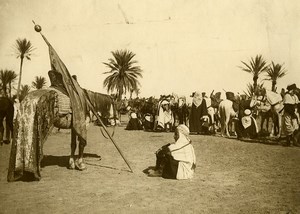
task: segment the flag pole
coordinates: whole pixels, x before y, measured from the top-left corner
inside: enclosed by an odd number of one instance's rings
[[[123,154],[119,147],[110,134],[106,128],[104,124],[99,116],[95,110],[94,107],[90,101],[89,96],[85,93],[84,93],[87,99],[87,103],[90,108],[91,109],[93,113],[101,124],[106,133],[109,137],[112,142],[116,148],[127,165],[132,173],[133,173],[133,171],[127,160]],[[33,24],[35,25],[34,28],[36,32],[40,33],[47,45],[52,47],[46,38],[41,32],[41,26],[36,24],[32,19]]]
[[[96,117],[97,119],[100,123],[103,128],[118,151],[129,168],[132,173],[133,173],[133,171],[127,160],[123,154],[121,150],[110,134],[106,128],[106,127],[99,116],[95,110],[93,105],[91,103],[89,99],[89,96],[87,100],[88,105],[91,109],[93,113]]]

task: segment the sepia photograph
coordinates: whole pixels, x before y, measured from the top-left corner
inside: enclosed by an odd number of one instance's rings
[[[291,214],[300,213],[300,3],[296,0],[285,1],[275,0],[99,0],[0,0],[0,214],[55,213],[247,213],[268,213]]]

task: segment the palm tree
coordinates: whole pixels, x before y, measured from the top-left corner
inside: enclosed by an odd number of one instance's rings
[[[272,81],[272,91],[276,92],[276,87],[277,81],[278,79],[284,77],[287,73],[287,72],[283,67],[283,63],[282,65],[278,64],[276,64],[272,61],[271,67],[270,65],[267,71],[266,71],[268,79],[267,77],[266,80]]]
[[[103,81],[103,86],[107,88],[107,92],[116,90],[118,95],[118,100],[121,100],[123,94],[131,89],[136,90],[140,85],[138,78],[142,78],[142,71],[140,67],[134,65],[138,62],[132,58],[136,55],[132,52],[127,50],[116,50],[118,51],[111,52],[114,58],[110,58],[108,63],[103,63],[111,70],[103,74],[111,74]]]
[[[40,77],[36,76],[35,79],[36,80],[32,82],[32,87],[36,89],[41,89],[46,85],[46,81],[45,77],[39,76]]]
[[[16,79],[17,77],[17,73],[16,75],[15,71],[11,70],[8,70],[8,78],[9,80],[8,85],[9,95],[11,99],[12,97],[12,85]]]
[[[135,91],[137,97],[139,97],[140,91],[140,89],[138,87]]]
[[[263,84],[258,84],[256,90],[254,90],[254,86],[250,83],[248,83],[247,86],[246,91],[243,92],[249,97],[252,97],[255,93],[259,92],[263,92],[261,91],[265,90],[264,84],[262,83]]]
[[[22,85],[21,88],[19,98],[20,103],[25,97],[26,97],[30,90],[30,86],[28,85]]]
[[[20,64],[20,69],[18,85],[17,92],[17,98],[19,99],[20,88],[21,84],[22,72],[23,62],[24,58],[31,60],[30,55],[31,57],[32,52],[34,49],[30,41],[25,38],[23,39],[18,39],[16,40],[15,49],[17,57],[21,59]]]
[[[254,60],[251,56],[251,59],[249,64],[248,64],[242,61],[241,60],[242,64],[246,67],[240,67],[242,70],[252,74],[253,76],[253,87],[254,91],[256,91],[258,86],[257,82],[260,74],[266,71],[267,71],[268,67],[266,62],[263,58],[262,55],[257,55]]]
[[[129,91],[131,92],[129,92],[130,94],[130,98],[128,99],[132,100],[132,96],[134,91],[135,90],[131,88]]]
[[[0,70],[0,79],[3,92],[5,97],[8,97],[7,90],[9,82],[8,70]]]
[[[0,79],[3,91],[5,96],[9,96],[11,99],[12,95],[11,93],[12,89],[12,84],[15,80],[17,78],[17,74],[12,70],[8,70],[7,69],[3,70],[0,70]]]

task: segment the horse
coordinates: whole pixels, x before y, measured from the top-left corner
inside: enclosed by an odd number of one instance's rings
[[[260,131],[263,135],[265,129],[268,134],[269,133],[272,131],[269,132],[269,126],[270,118],[271,120],[273,116],[272,113],[271,109],[267,108],[269,109],[260,109],[258,112],[258,117],[259,115],[261,119],[260,130]],[[264,130],[264,125],[266,121],[266,130],[265,128]]]
[[[178,96],[177,94],[173,93],[170,100],[171,109],[173,113],[174,117],[174,126],[178,126],[180,124],[188,125],[188,120],[189,114],[188,107],[186,103],[186,97],[184,96]]]
[[[112,99],[114,99],[117,115],[118,118],[121,124],[121,115],[127,114],[129,111],[131,107],[130,106],[128,100],[117,100],[114,98]]]
[[[117,115],[116,104],[112,96],[105,94],[100,93],[91,91],[86,89],[83,89],[94,109],[100,117],[105,125],[111,125],[109,126],[117,125],[119,122],[118,118],[119,119]],[[92,121],[96,123],[97,126],[100,122],[95,119],[92,119],[96,117],[96,115],[92,115],[94,114],[88,106],[88,110],[90,113],[90,117]]]
[[[0,97],[0,144],[3,145],[3,143],[8,144],[10,143],[12,134],[13,134],[13,127],[14,109],[14,105],[12,100],[7,97]],[[5,117],[5,128],[6,140],[3,140],[4,134],[4,127],[3,123]]]
[[[282,96],[279,94],[275,92],[267,90],[263,90],[261,93],[262,97],[259,101],[259,105],[257,106],[258,110],[266,111],[270,111],[272,116],[272,120],[273,122],[270,136],[273,136],[280,137],[281,133],[282,119],[283,110],[284,106]]]
[[[40,169],[43,156],[43,145],[46,141],[48,136],[53,128],[54,127],[65,129],[71,129],[71,154],[68,168],[72,169],[76,168],[82,170],[86,168],[81,167],[80,163],[74,162],[76,145],[76,140],[79,140],[79,158],[83,158],[84,147],[86,146],[86,141],[74,130],[74,124],[80,122],[78,121],[73,121],[72,112],[70,108],[70,100],[67,96],[55,89],[50,87],[51,88],[36,90],[29,93],[20,104],[20,108],[16,118],[16,124],[14,128],[14,135],[11,152],[7,181],[14,181],[19,179],[29,172],[32,176],[34,180],[40,180],[41,176]],[[111,116],[109,111],[101,113]],[[89,92],[89,96],[93,97],[91,92]],[[83,131],[87,132],[86,127]],[[81,121],[86,123],[89,121]],[[87,127],[88,123],[84,125]]]
[[[230,136],[229,131],[229,125],[232,121],[232,120],[236,118],[243,113],[243,109],[248,108],[250,109],[254,107],[257,103],[257,97],[253,96],[249,99],[242,101],[239,96],[235,96],[234,100],[228,97],[227,96],[225,100],[221,101],[218,108],[221,122],[221,136],[224,136],[225,133],[228,137]]]
[[[222,101],[220,97],[221,96],[221,92],[217,92],[215,95],[213,90],[209,98],[205,97],[204,98],[206,102],[207,107],[207,111],[209,118],[209,124],[211,132],[214,133],[216,132],[216,128],[218,127],[218,123],[220,122],[220,118],[218,116],[218,110],[220,102]]]
[[[157,111],[158,105],[158,100],[152,97],[151,97],[147,99],[142,99],[140,104],[139,113],[142,119],[142,123],[145,131],[151,131],[154,129],[155,117]]]

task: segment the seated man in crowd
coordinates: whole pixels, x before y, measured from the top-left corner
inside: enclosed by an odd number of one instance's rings
[[[138,117],[136,112],[135,111],[131,111],[133,112],[130,112],[129,117],[129,121],[125,129],[126,130],[143,130],[142,122],[141,121]]]
[[[189,138],[189,130],[187,126],[180,124],[176,129],[174,135],[175,142],[165,145],[159,149],[156,153],[156,165],[154,169],[149,168],[143,171],[150,177],[161,177],[169,179],[189,179],[193,177],[194,171],[196,167],[196,159],[194,149]]]
[[[257,124],[255,119],[252,115],[252,114],[251,110],[247,109],[244,112],[244,116],[241,117],[241,119],[237,121],[236,130],[238,139],[244,138],[248,138],[252,139],[256,138],[258,133]]]
[[[156,121],[154,129],[156,131],[164,131],[168,132],[171,131],[174,123],[174,117],[170,107],[170,102],[167,100],[162,100],[159,104],[158,114],[156,120]]]

